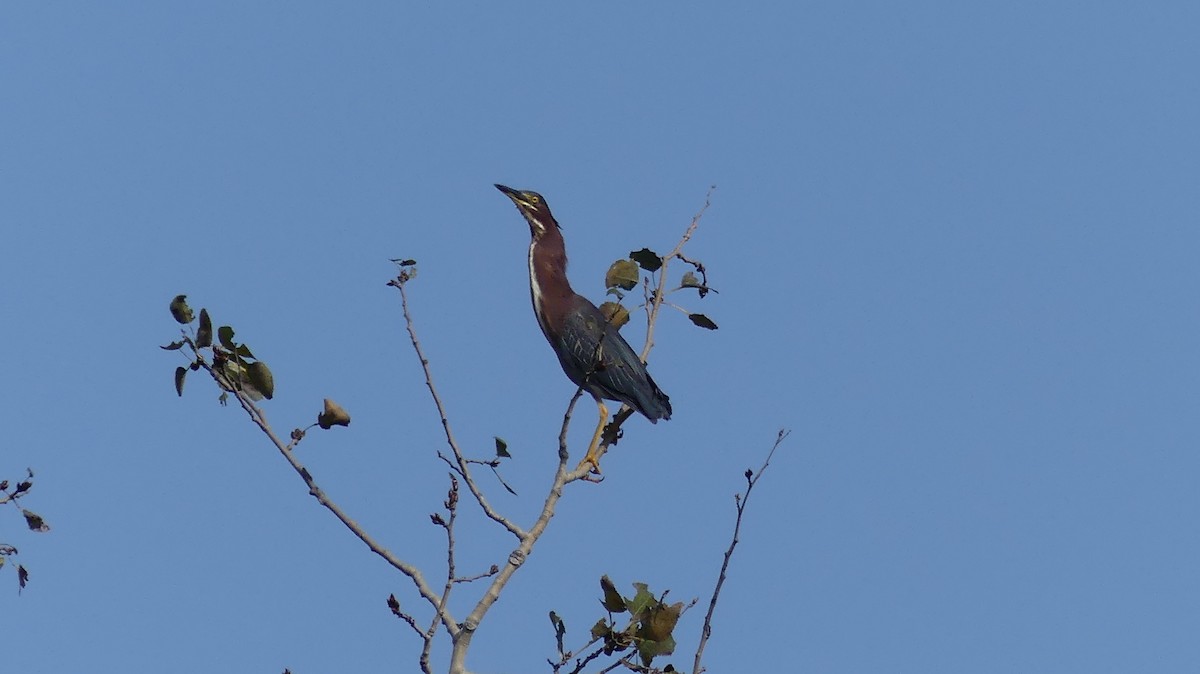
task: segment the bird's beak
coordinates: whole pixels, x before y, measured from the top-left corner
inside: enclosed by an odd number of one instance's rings
[[[500,184],[495,184],[495,187],[512,200],[520,212],[527,214],[531,212],[531,206],[524,196],[522,192]]]

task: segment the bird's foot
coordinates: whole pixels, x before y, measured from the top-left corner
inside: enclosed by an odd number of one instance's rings
[[[599,464],[599,457],[590,451],[577,466],[576,471],[577,472],[586,468],[588,474],[601,475],[601,472]]]

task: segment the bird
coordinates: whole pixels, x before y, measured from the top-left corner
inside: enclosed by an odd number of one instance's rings
[[[589,466],[589,472],[600,474],[598,450],[609,412],[604,400],[621,402],[640,413],[654,424],[660,419],[669,420],[672,413],[669,397],[659,388],[641,360],[619,332],[593,303],[573,290],[567,278],[567,255],[559,224],[552,214],[545,199],[538,193],[495,184],[496,188],[511,200],[529,225],[531,239],[528,256],[531,301],[536,319],[567,377],[594,398],[599,411],[599,422],[580,467]]]

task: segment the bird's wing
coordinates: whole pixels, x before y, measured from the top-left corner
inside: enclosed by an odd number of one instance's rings
[[[586,299],[581,298],[574,310],[569,312],[561,335],[566,347],[562,354],[564,368],[568,373],[577,372],[585,373],[586,381],[576,381],[584,388],[605,398],[625,402],[649,417],[647,410],[656,393],[661,394],[651,380],[637,355],[616,329],[607,321],[599,310]]]

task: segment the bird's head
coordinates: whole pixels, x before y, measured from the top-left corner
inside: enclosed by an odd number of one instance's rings
[[[512,200],[528,223],[531,231],[531,235],[536,239],[541,237],[553,228],[559,227],[544,198],[537,192],[517,190],[496,183],[495,187]]]

